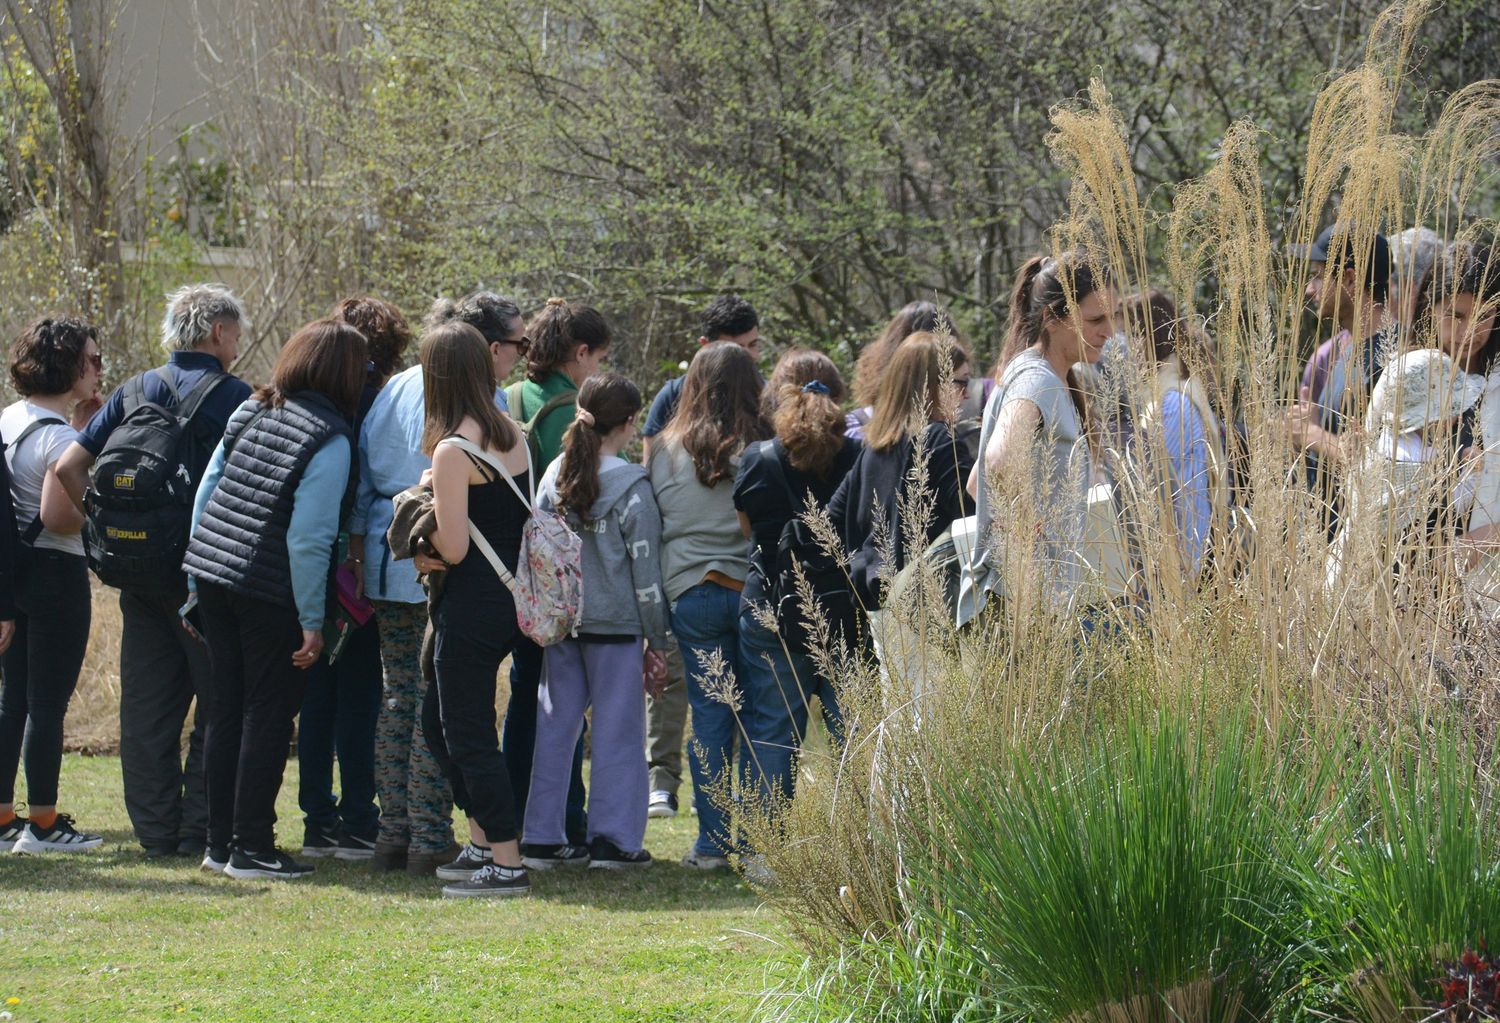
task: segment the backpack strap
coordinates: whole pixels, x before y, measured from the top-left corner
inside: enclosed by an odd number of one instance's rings
[[[507,483],[520,501],[529,509],[536,507],[534,470],[531,460],[529,448],[523,445],[527,458],[527,469],[529,497],[516,485],[512,476],[496,458],[464,437],[457,435],[451,435],[442,439],[438,444],[453,446],[484,462],[496,471],[497,475]]]
[[[164,383],[172,397],[174,407],[179,407],[182,401],[182,397],[168,366],[155,367],[152,372]],[[142,394],[145,389],[142,385]]]
[[[506,398],[508,413],[518,422],[523,423],[527,422],[524,415],[524,388],[525,380],[523,379],[506,387],[503,392]]]
[[[17,452],[25,440],[44,426],[53,425],[68,425],[59,417],[42,417],[28,424],[7,447],[7,452]],[[28,546],[32,546],[44,528],[39,512],[31,523],[20,533],[19,540]]]
[[[544,420],[550,413],[566,405],[576,405],[578,390],[573,390],[553,396],[545,402],[535,415],[526,420],[525,426],[528,433]]]
[[[174,396],[177,400],[177,414],[181,420],[191,420],[204,402],[231,374],[224,372],[205,372],[185,397],[178,398],[174,389]]]

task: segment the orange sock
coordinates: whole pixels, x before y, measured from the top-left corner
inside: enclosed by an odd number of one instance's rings
[[[41,831],[45,831],[51,828],[54,824],[57,818],[57,812],[54,810],[43,814],[37,813],[33,813],[29,820]]]
[[[16,819],[16,815],[13,810],[7,811],[0,818],[0,827],[6,827],[13,823]]]

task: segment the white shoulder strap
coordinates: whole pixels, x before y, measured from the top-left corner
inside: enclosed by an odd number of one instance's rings
[[[480,530],[470,521],[468,525],[468,531],[471,541],[491,565],[503,584],[512,592],[516,590],[517,583],[513,575],[506,567]]]
[[[497,459],[474,443],[460,436],[451,436],[443,439],[439,443],[453,446],[467,452],[483,461],[496,471],[497,475],[507,483],[518,498],[529,508],[535,508],[535,473],[530,457],[529,447],[523,440],[521,444],[527,458],[527,472],[529,496],[522,493],[511,475]]]

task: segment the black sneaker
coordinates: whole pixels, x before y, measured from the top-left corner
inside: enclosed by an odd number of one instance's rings
[[[224,873],[231,859],[231,849],[227,846],[216,846],[210,845],[205,849],[200,869],[217,873]]]
[[[338,840],[336,849],[333,855],[336,859],[348,861],[360,861],[373,859],[376,843],[373,838],[367,839],[351,834],[341,833]]]
[[[653,862],[650,853],[644,849],[633,852],[624,851],[607,839],[597,837],[590,845],[589,854],[590,860],[589,865],[590,869],[604,869],[615,870],[648,868]]]
[[[473,873],[468,879],[445,885],[441,891],[444,898],[494,897],[523,896],[529,894],[530,888],[529,876],[524,868],[509,868],[490,863]]]
[[[317,826],[309,825],[304,828],[304,840],[301,850],[301,855],[308,858],[327,858],[335,856],[339,845],[338,836],[334,830],[325,830]]]
[[[103,836],[80,832],[75,828],[73,818],[66,814],[59,814],[51,828],[42,829],[33,821],[29,821],[15,842],[11,852],[22,854],[29,853],[74,852],[96,849],[103,844]]]
[[[586,848],[569,844],[555,846],[530,843],[521,843],[520,850],[524,866],[534,869],[545,870],[560,866],[584,866],[590,863],[590,851]]]
[[[202,837],[184,837],[179,840],[176,849],[176,855],[193,858],[201,857],[204,853],[206,848],[206,840]]]
[[[471,841],[465,845],[455,860],[436,868],[435,873],[437,878],[450,881],[460,881],[468,879],[474,872],[492,864],[490,848],[477,845]]]
[[[28,823],[26,818],[16,815],[11,822],[0,828],[0,853],[12,851],[15,845],[21,836]]]
[[[237,849],[232,852],[228,863],[223,872],[227,876],[239,879],[290,879],[306,876],[314,870],[312,866],[296,862],[287,854],[274,849],[266,853],[252,852]]]

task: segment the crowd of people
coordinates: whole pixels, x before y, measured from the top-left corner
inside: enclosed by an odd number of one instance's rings
[[[325,856],[442,880],[447,897],[522,895],[539,869],[648,867],[647,819],[678,814],[685,736],[698,833],[684,866],[765,873],[764,861],[730,818],[730,788],[772,807],[792,795],[814,700],[836,745],[852,730],[817,644],[835,641],[891,670],[902,659],[882,610],[908,567],[946,533],[971,532],[953,612],[963,625],[1004,594],[1003,560],[1018,551],[1038,569],[1044,594],[1090,629],[1101,601],[1095,495],[1100,482],[1163,465],[1179,574],[1189,587],[1205,576],[1235,499],[1237,428],[1213,382],[1210,338],[1160,290],[1121,296],[1100,266],[1067,252],[1028,260],[1015,281],[1006,340],[992,375],[973,374],[965,340],[933,303],[909,304],[861,354],[850,386],[826,354],[793,347],[762,377],[759,315],[743,298],[725,294],[704,309],[695,357],[647,406],[636,383],[604,367],[615,337],[607,318],[589,305],[552,298],[528,320],[515,303],[487,290],[436,304],[423,320],[417,361],[402,369],[414,333],[398,308],[370,295],[348,298],[286,341],[265,384],[255,389],[231,374],[247,319],[240,301],[222,285],[194,284],[169,294],[160,336],[168,362],[128,380],[101,402],[98,332],[79,318],[37,319],[14,343],[10,377],[21,398],[0,415],[6,453],[0,515],[0,850],[71,853],[103,844],[57,808],[64,718],[90,632],[91,570],[120,593],[120,742],[125,808],[146,857],[190,856],[231,878],[296,878]],[[1348,226],[1336,224],[1300,253],[1311,304],[1337,331],[1309,360],[1300,393],[1279,422],[1287,443],[1306,455],[1307,485],[1327,497],[1331,586],[1350,585],[1344,566],[1390,563],[1352,552],[1418,532],[1444,542],[1462,535],[1478,561],[1500,515],[1500,457],[1482,455],[1500,432],[1500,271],[1486,250],[1415,231],[1359,249]],[[566,637],[542,646],[520,627],[516,592],[527,528],[556,515],[578,536],[583,599]],[[275,808],[295,727],[304,831],[299,855],[277,848]],[[823,512],[845,555],[832,556],[807,512]],[[497,716],[498,670],[509,659],[509,703]],[[1029,504],[1037,527],[1015,535],[1017,501]],[[23,760],[29,806],[18,815],[15,782]],[[455,842],[453,809],[466,814],[467,840]],[[585,728],[593,768],[584,790]]]

